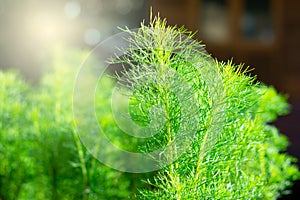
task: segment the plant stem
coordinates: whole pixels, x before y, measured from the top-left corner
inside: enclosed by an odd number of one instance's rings
[[[173,149],[173,146],[171,144],[173,139],[173,135],[171,131],[171,126],[169,112],[169,107],[168,98],[165,103],[166,111],[166,117],[167,133],[169,149],[169,153],[168,157],[169,161],[172,161],[173,159],[173,153],[176,154],[176,149]],[[173,173],[174,168],[174,164],[172,163],[171,162],[170,168],[170,172]]]
[[[88,195],[87,194],[85,191],[86,188],[88,188],[88,178],[87,169],[84,158],[84,154],[82,146],[77,134],[76,134],[75,130],[73,130],[73,134],[75,143],[76,143],[77,151],[79,157],[80,165],[82,173],[83,179],[84,192],[84,196],[83,199],[86,200]]]

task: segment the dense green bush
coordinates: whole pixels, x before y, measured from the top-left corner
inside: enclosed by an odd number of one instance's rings
[[[36,173],[31,168],[34,164],[35,160],[33,157],[28,155],[33,153],[34,151],[31,147],[35,146],[34,140],[29,133],[30,122],[27,111],[29,107],[28,95],[29,91],[28,86],[14,73],[6,73],[0,72],[0,83],[1,81],[0,93],[0,135],[0,199],[15,199],[20,192],[22,185],[27,183]]]
[[[287,140],[283,135],[279,134],[277,129],[269,124],[280,114],[287,114],[288,106],[284,97],[278,95],[274,89],[255,82],[255,79],[249,76],[242,70],[242,66],[235,66],[231,62],[221,63],[212,59],[203,49],[202,44],[192,39],[193,35],[182,28],[170,27],[166,25],[166,21],[155,18],[149,26],[142,25],[138,32],[126,30],[131,36],[126,55],[116,60],[116,63],[125,63],[132,67],[123,73],[127,82],[122,86],[134,92],[131,97],[132,117],[137,123],[143,124],[160,123],[149,118],[151,108],[156,105],[160,105],[165,112],[165,123],[161,130],[154,136],[145,142],[145,152],[151,152],[156,149],[166,147],[161,154],[161,168],[153,181],[147,181],[154,188],[142,190],[139,197],[143,199],[263,199],[276,199],[300,174],[293,163],[295,159],[283,153],[287,146]],[[177,156],[179,158],[167,166],[163,166],[164,162]]]
[[[1,103],[0,116],[1,120],[0,137],[0,156],[1,160],[0,167],[0,199],[121,199],[127,199],[135,189],[132,185],[136,180],[131,181],[133,176],[130,174],[125,174],[109,168],[101,164],[86,151],[75,132],[73,124],[72,107],[72,98],[73,82],[79,65],[87,54],[76,51],[64,52],[60,50],[55,57],[49,73],[42,80],[39,86],[29,86],[18,74],[11,72],[0,72],[1,89],[0,93],[1,99]]]
[[[138,32],[126,31],[131,34],[130,47],[124,57],[114,60],[118,63],[124,63],[130,66],[129,70],[122,72],[130,84],[123,84],[125,89],[134,90],[130,99],[130,113],[133,120],[143,127],[153,122],[151,107],[159,104],[165,111],[165,123],[157,134],[151,138],[142,140],[126,136],[118,127],[112,116],[108,99],[114,87],[114,80],[107,77],[102,78],[102,87],[96,93],[96,109],[99,122],[111,141],[122,148],[138,152],[149,152],[165,146],[169,148],[162,155],[161,169],[157,172],[138,174],[123,173],[112,169],[98,162],[82,144],[76,132],[72,109],[72,93],[77,70],[80,64],[88,54],[77,51],[58,51],[51,64],[51,69],[37,86],[30,85],[15,72],[0,72],[0,199],[138,199],[276,199],[300,175],[294,163],[295,159],[283,153],[288,145],[286,137],[280,134],[277,129],[269,124],[279,115],[288,113],[288,107],[285,98],[277,94],[273,88],[257,83],[237,66],[230,63],[221,63],[213,59],[203,51],[203,46],[198,42],[191,39],[193,35],[185,30],[167,26],[165,22],[157,18],[148,26],[142,25]],[[162,161],[176,157],[176,152],[181,152],[177,159],[166,167]],[[183,107],[183,101],[194,103]],[[179,140],[179,145],[171,143]]]

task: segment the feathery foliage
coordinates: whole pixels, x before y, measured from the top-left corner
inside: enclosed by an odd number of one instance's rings
[[[88,53],[76,51],[67,51],[59,50],[54,57],[50,72],[45,75],[38,86],[31,86],[14,72],[0,72],[0,153],[0,200],[12,199],[91,199],[127,199],[136,188],[129,184],[136,182],[130,174],[124,174],[103,165],[87,151],[80,141],[75,131],[72,113],[72,98],[73,82],[76,76],[77,68]]]
[[[292,180],[299,178],[299,172],[293,163],[295,159],[283,153],[287,145],[287,140],[276,128],[268,124],[280,114],[286,114],[288,106],[284,98],[276,93],[274,89],[254,82],[255,78],[247,76],[240,66],[235,66],[231,62],[221,63],[213,59],[205,52],[201,43],[193,39],[193,34],[182,28],[168,26],[165,21],[156,16],[149,26],[142,24],[140,29],[136,32],[126,29],[131,36],[128,40],[130,44],[129,48],[123,51],[127,53],[113,62],[130,66],[118,78],[120,82],[124,82],[123,87],[132,92],[130,99],[131,117],[137,123],[144,126],[154,123],[154,127],[161,127],[157,132],[140,147],[144,152],[151,152],[157,149],[163,148],[159,162],[161,168],[152,181],[147,180],[153,189],[141,189],[138,197],[142,199],[267,199],[275,199],[290,185]],[[156,120],[151,116],[159,114],[152,111],[155,106],[164,110],[164,116]],[[169,167],[164,164],[170,162]],[[162,127],[160,122],[165,121]]]
[[[277,199],[293,181],[299,178],[299,172],[294,163],[296,159],[284,153],[288,144],[287,138],[278,132],[277,128],[269,124],[279,115],[286,114],[289,108],[284,97],[278,94],[275,89],[256,82],[243,71],[241,66],[234,65],[230,62],[224,63],[215,60],[205,52],[204,47],[201,43],[193,39],[194,35],[183,28],[167,26],[166,21],[156,16],[148,26],[141,24],[141,28],[136,31],[124,30],[132,36],[127,40],[130,44],[129,49],[124,49],[125,55],[113,61],[128,66],[117,78],[119,82],[118,86],[126,95],[130,95],[130,115],[134,122],[141,127],[150,127],[142,139],[132,137],[118,128],[110,109],[110,97],[116,83],[108,78],[101,78],[101,87],[97,88],[95,98],[97,102],[95,109],[98,120],[110,141],[120,148],[139,153],[146,153],[160,149],[159,157],[148,159],[155,159],[160,170],[156,172],[140,174],[123,173],[112,169],[100,163],[88,151],[81,142],[75,131],[75,123],[72,116],[72,92],[77,67],[87,55],[73,51],[68,53],[62,52],[52,60],[53,70],[44,77],[38,86],[31,86],[14,72],[0,72],[0,199],[171,199]],[[122,165],[130,160],[117,161]],[[98,149],[108,151],[99,144]],[[86,133],[93,131],[87,127]]]

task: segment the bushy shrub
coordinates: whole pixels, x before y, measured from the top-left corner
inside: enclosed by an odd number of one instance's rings
[[[80,141],[75,131],[72,110],[72,97],[73,85],[80,62],[86,57],[86,53],[82,53],[79,51],[65,51],[59,50],[55,57],[48,73],[41,81],[38,86],[31,86],[24,81],[20,76],[13,72],[0,72],[1,89],[0,93],[1,99],[0,120],[1,118],[0,137],[0,155],[1,159],[0,166],[0,199],[114,199],[125,199],[129,197],[134,188],[130,187],[130,179],[131,175],[125,174],[109,168],[99,162],[92,156],[87,151]]]
[[[0,80],[1,84],[0,89],[0,199],[16,199],[21,192],[23,185],[28,183],[36,174],[31,168],[35,164],[35,159],[29,155],[33,153],[35,144],[33,139],[30,134],[30,121],[27,111],[30,107],[28,99],[29,87],[15,72],[0,72]]]
[[[193,40],[193,34],[182,28],[171,27],[166,25],[166,21],[156,17],[149,26],[142,25],[138,32],[126,30],[131,36],[129,40],[130,46],[126,51],[126,55],[116,60],[116,63],[125,63],[132,67],[123,73],[128,83],[123,87],[133,91],[131,102],[133,111],[132,118],[138,123],[146,125],[161,122],[149,119],[151,107],[159,105],[164,111],[165,124],[153,138],[147,139],[145,151],[149,152],[164,147],[161,153],[161,168],[153,181],[147,182],[154,187],[150,190],[142,190],[139,197],[143,199],[256,199],[276,199],[299,175],[297,168],[293,163],[295,159],[282,152],[286,150],[287,142],[286,137],[278,133],[277,129],[269,124],[280,114],[287,114],[288,108],[285,98],[277,94],[274,89],[257,82],[243,71],[241,66],[234,65],[230,62],[224,63],[215,60],[203,50],[203,45],[197,41]],[[175,157],[178,159],[167,166],[162,165]]]
[[[288,112],[288,106],[285,98],[277,93],[274,88],[258,83],[244,72],[241,66],[216,61],[204,51],[201,43],[192,39],[194,35],[184,29],[167,26],[165,20],[156,18],[147,26],[142,24],[138,32],[126,31],[132,36],[129,40],[130,46],[125,55],[113,62],[126,64],[130,67],[122,71],[124,77],[109,78],[105,77],[100,80],[103,87],[97,89],[95,97],[98,121],[110,140],[121,148],[137,152],[151,152],[157,149],[162,149],[157,165],[161,168],[156,172],[137,174],[119,172],[102,164],[87,151],[77,134],[72,112],[72,93],[78,67],[88,54],[77,51],[59,51],[51,64],[51,69],[37,86],[30,85],[15,72],[0,72],[0,199],[179,199],[276,199],[299,175],[298,168],[292,163],[296,160],[284,153],[288,143],[287,138],[279,133],[277,129],[270,124],[277,116]],[[153,137],[140,140],[128,136],[120,130],[111,113],[109,100],[116,80],[123,81],[125,76],[127,82],[120,87],[132,91],[129,102],[130,115],[134,122],[142,127],[151,124],[161,128]],[[152,109],[156,106],[164,111]],[[92,131],[87,126],[86,133]]]

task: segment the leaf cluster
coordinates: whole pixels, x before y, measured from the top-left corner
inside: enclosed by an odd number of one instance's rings
[[[150,152],[160,148],[164,148],[161,154],[163,158],[158,158],[161,169],[153,180],[146,181],[153,189],[141,189],[139,198],[144,199],[275,199],[300,176],[297,167],[293,164],[295,159],[283,153],[287,145],[287,140],[277,129],[269,124],[279,115],[287,113],[288,106],[284,97],[280,95],[272,88],[256,82],[254,78],[249,76],[242,70],[242,66],[235,66],[232,62],[222,63],[215,60],[204,51],[202,44],[192,39],[194,35],[182,28],[167,26],[166,21],[157,17],[147,26],[141,23],[141,27],[137,32],[126,30],[131,36],[129,48],[124,50],[125,56],[117,59],[114,63],[124,63],[130,67],[117,77],[125,91],[131,91],[127,95],[131,96],[131,117],[137,123],[145,126],[150,124],[154,127],[161,127],[152,138],[147,139],[141,148],[146,152]],[[170,166],[163,165],[171,161]],[[158,115],[158,119],[151,116]],[[155,110],[155,106],[161,109]]]
[[[73,120],[72,109],[72,99],[73,85],[79,65],[86,56],[86,52],[58,49],[49,72],[44,76],[39,85],[33,86],[27,83],[21,76],[14,72],[0,72],[0,154],[0,199],[86,199],[127,199],[136,189],[135,176],[119,172],[103,165],[86,150],[76,133]],[[111,129],[112,136],[117,131]],[[107,84],[111,84],[108,79]]]

